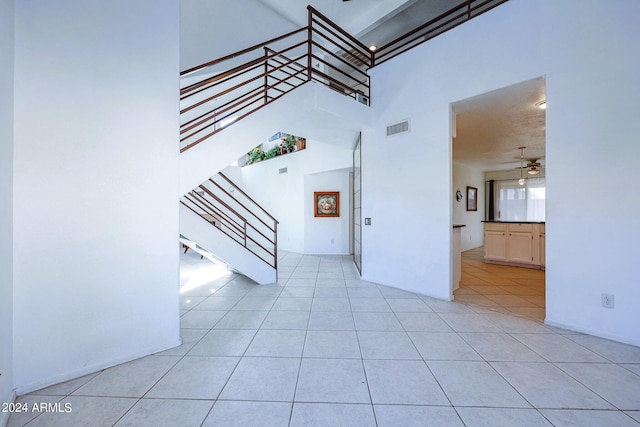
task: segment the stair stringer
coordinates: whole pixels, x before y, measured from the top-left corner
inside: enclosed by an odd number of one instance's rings
[[[256,256],[241,245],[185,206],[180,203],[180,234],[192,241],[196,242],[201,247],[223,261],[231,267],[261,285],[275,283],[277,279],[277,270]]]
[[[277,100],[233,124],[186,151],[180,154],[180,195],[184,195],[203,182],[229,165],[276,133],[296,128],[295,134],[308,138],[348,140],[350,145],[359,130],[370,127],[372,122],[372,112],[370,108],[321,84],[313,82],[307,82],[284,95]]]

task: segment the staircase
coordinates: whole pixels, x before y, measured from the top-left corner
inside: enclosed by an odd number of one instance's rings
[[[196,242],[198,247],[212,254],[259,284],[275,283],[277,279],[277,229],[278,221],[222,173],[218,173],[182,197],[180,201],[180,232],[188,241]]]
[[[180,233],[259,283],[274,283],[277,276],[277,221],[224,175],[210,176],[226,167],[272,135],[281,131],[327,142],[351,144],[362,129],[371,127],[373,119],[370,103],[370,82],[367,70],[508,0],[466,0],[456,7],[380,48],[375,53],[312,7],[308,6],[308,25],[268,41],[184,71],[181,75],[180,105],[181,123],[180,136],[180,207]]]
[[[211,175],[220,171],[277,132],[284,131],[326,141],[334,136],[337,144],[348,132],[354,135],[346,140],[353,141],[358,130],[371,125],[372,115],[368,106],[369,80],[365,70],[371,65],[372,53],[364,46],[310,6],[308,26],[244,50],[181,72],[181,129],[180,188],[180,234],[260,284],[274,283],[277,279],[277,221],[223,174]]]

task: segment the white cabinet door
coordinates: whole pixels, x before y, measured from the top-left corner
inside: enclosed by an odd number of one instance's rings
[[[489,260],[504,261],[506,260],[507,237],[505,231],[485,231],[484,240],[484,258]]]
[[[530,264],[533,262],[532,252],[533,240],[531,232],[509,232],[508,239],[507,261],[512,262]]]

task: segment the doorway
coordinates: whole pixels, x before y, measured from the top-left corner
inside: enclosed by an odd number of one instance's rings
[[[517,314],[542,322],[545,316],[545,289],[544,254],[546,211],[545,145],[546,103],[546,84],[544,76],[451,103],[452,141],[452,224],[464,225],[461,230],[461,271],[459,283],[452,283],[452,296],[454,300],[482,308]],[[477,210],[468,208],[468,188],[477,189]],[[491,247],[485,247],[486,231],[491,234]],[[509,223],[512,228],[522,228],[512,232],[506,229]],[[493,253],[497,243],[498,254]],[[458,274],[452,270],[452,278]]]

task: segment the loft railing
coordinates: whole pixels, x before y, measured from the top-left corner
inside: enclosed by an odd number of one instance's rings
[[[277,270],[277,231],[278,221],[241,189],[222,173],[219,173],[182,197],[180,203],[188,208],[269,265]]]
[[[308,6],[308,25],[302,28],[227,56],[206,63],[182,72],[180,97],[181,105],[181,153],[210,137],[232,123],[241,119],[264,107],[297,87],[310,81],[323,84],[347,96],[369,98],[370,85],[366,70],[373,65],[373,54],[367,47],[312,7]]]
[[[299,86],[311,81],[323,84],[345,95],[368,102],[370,94],[370,82],[367,70],[494,8],[509,0],[465,0],[460,4],[411,31],[372,51],[366,46],[312,7],[308,6],[308,22],[307,26],[240,51],[186,70],[181,73],[180,109],[181,119],[180,141],[181,153],[210,137],[224,128],[262,108]]]
[[[378,65],[390,59],[453,28],[498,6],[509,0],[466,0],[458,5],[412,30],[384,45],[377,48],[374,59],[374,65]]]

